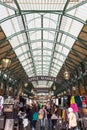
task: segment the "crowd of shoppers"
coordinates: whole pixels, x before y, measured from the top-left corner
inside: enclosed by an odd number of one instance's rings
[[[28,105],[25,103],[21,105],[20,103],[20,107],[18,109],[18,115],[20,118],[20,113],[27,113],[25,114],[25,118],[27,118],[28,119],[31,130],[37,130],[37,122],[39,122],[40,126],[40,130],[47,130],[46,125],[47,123],[48,130],[56,130],[57,127],[58,129],[57,122],[60,117],[59,112],[59,107],[55,105],[55,104],[51,102],[52,103],[48,102],[47,104],[45,103],[46,104],[39,102],[33,102]],[[71,130],[78,130],[77,123],[77,121],[75,113],[74,113],[72,108],[68,108],[67,106],[67,115],[68,129]],[[19,119],[19,123],[20,125],[22,124],[22,120],[21,119],[21,123]],[[25,130],[28,130],[29,130],[29,128],[27,129],[27,128],[26,126]],[[21,127],[20,130],[22,130]]]

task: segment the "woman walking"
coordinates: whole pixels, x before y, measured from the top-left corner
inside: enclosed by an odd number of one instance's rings
[[[39,112],[39,115],[43,116],[42,117],[40,120],[40,130],[45,130],[45,120],[47,117],[47,115],[46,110],[44,105],[43,105]]]

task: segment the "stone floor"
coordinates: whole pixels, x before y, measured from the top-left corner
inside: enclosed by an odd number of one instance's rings
[[[53,129],[54,130],[67,130],[66,127],[65,129],[61,127],[63,126],[60,126],[57,122],[56,128]],[[37,129],[35,130],[40,130],[40,122],[38,120],[37,125]],[[46,120],[45,129],[46,130],[52,130],[52,127],[51,129],[48,129],[48,125]],[[26,129],[23,130],[31,130],[29,125]]]

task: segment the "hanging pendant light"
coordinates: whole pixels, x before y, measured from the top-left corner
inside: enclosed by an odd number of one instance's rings
[[[56,90],[56,86],[54,84],[53,89],[54,90]]]
[[[68,80],[70,78],[70,74],[66,67],[66,64],[65,66],[65,70],[64,75],[64,79]]]
[[[56,88],[55,83],[54,82],[53,89],[55,92]]]
[[[68,70],[65,70],[64,75],[64,79],[68,80],[70,78],[70,74]]]
[[[24,83],[24,87],[28,87],[28,83],[26,83],[28,82]]]
[[[3,58],[2,61],[2,67],[4,68],[8,68],[9,67],[11,63],[11,59],[7,58]]]

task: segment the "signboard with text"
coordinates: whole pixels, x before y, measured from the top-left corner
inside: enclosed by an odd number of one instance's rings
[[[55,77],[43,76],[37,76],[33,77],[29,77],[28,80],[29,82],[41,80],[52,81],[56,82],[58,79]]]

